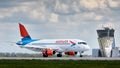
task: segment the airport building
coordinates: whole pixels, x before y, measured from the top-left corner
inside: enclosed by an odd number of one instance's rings
[[[120,57],[120,47],[114,47],[116,48],[112,49],[112,57]]]
[[[118,50],[116,50],[116,48],[115,48],[115,38],[114,38],[114,32],[116,31],[113,28],[110,28],[110,27],[102,27],[102,29],[99,29],[97,30],[97,34],[98,34],[98,43],[99,43],[99,49],[94,49],[92,50],[92,54],[94,57],[112,57],[114,52],[114,56],[115,56],[115,54],[118,54],[119,49]],[[115,51],[117,51],[115,52]],[[117,53],[116,52],[117,52]]]

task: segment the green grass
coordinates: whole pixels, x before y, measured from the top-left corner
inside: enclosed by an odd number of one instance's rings
[[[91,60],[75,60],[77,61],[73,60],[0,60],[0,68],[120,68],[120,61],[97,61],[93,60],[95,61]]]

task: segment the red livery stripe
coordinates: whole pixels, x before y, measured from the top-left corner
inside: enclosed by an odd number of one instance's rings
[[[29,35],[27,31],[23,25],[19,23],[20,33],[22,37],[24,37],[29,36]]]

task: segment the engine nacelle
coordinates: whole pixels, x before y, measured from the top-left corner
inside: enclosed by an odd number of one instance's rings
[[[43,55],[47,57],[47,56],[51,56],[55,54],[55,51],[51,49],[45,49],[47,50],[43,50],[42,53]]]
[[[77,54],[77,52],[76,52],[70,51],[72,52],[65,52],[66,56],[67,55],[73,56]]]

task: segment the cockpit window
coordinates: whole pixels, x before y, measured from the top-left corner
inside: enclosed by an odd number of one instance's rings
[[[78,42],[78,44],[85,44],[86,45],[88,43],[84,42]]]

